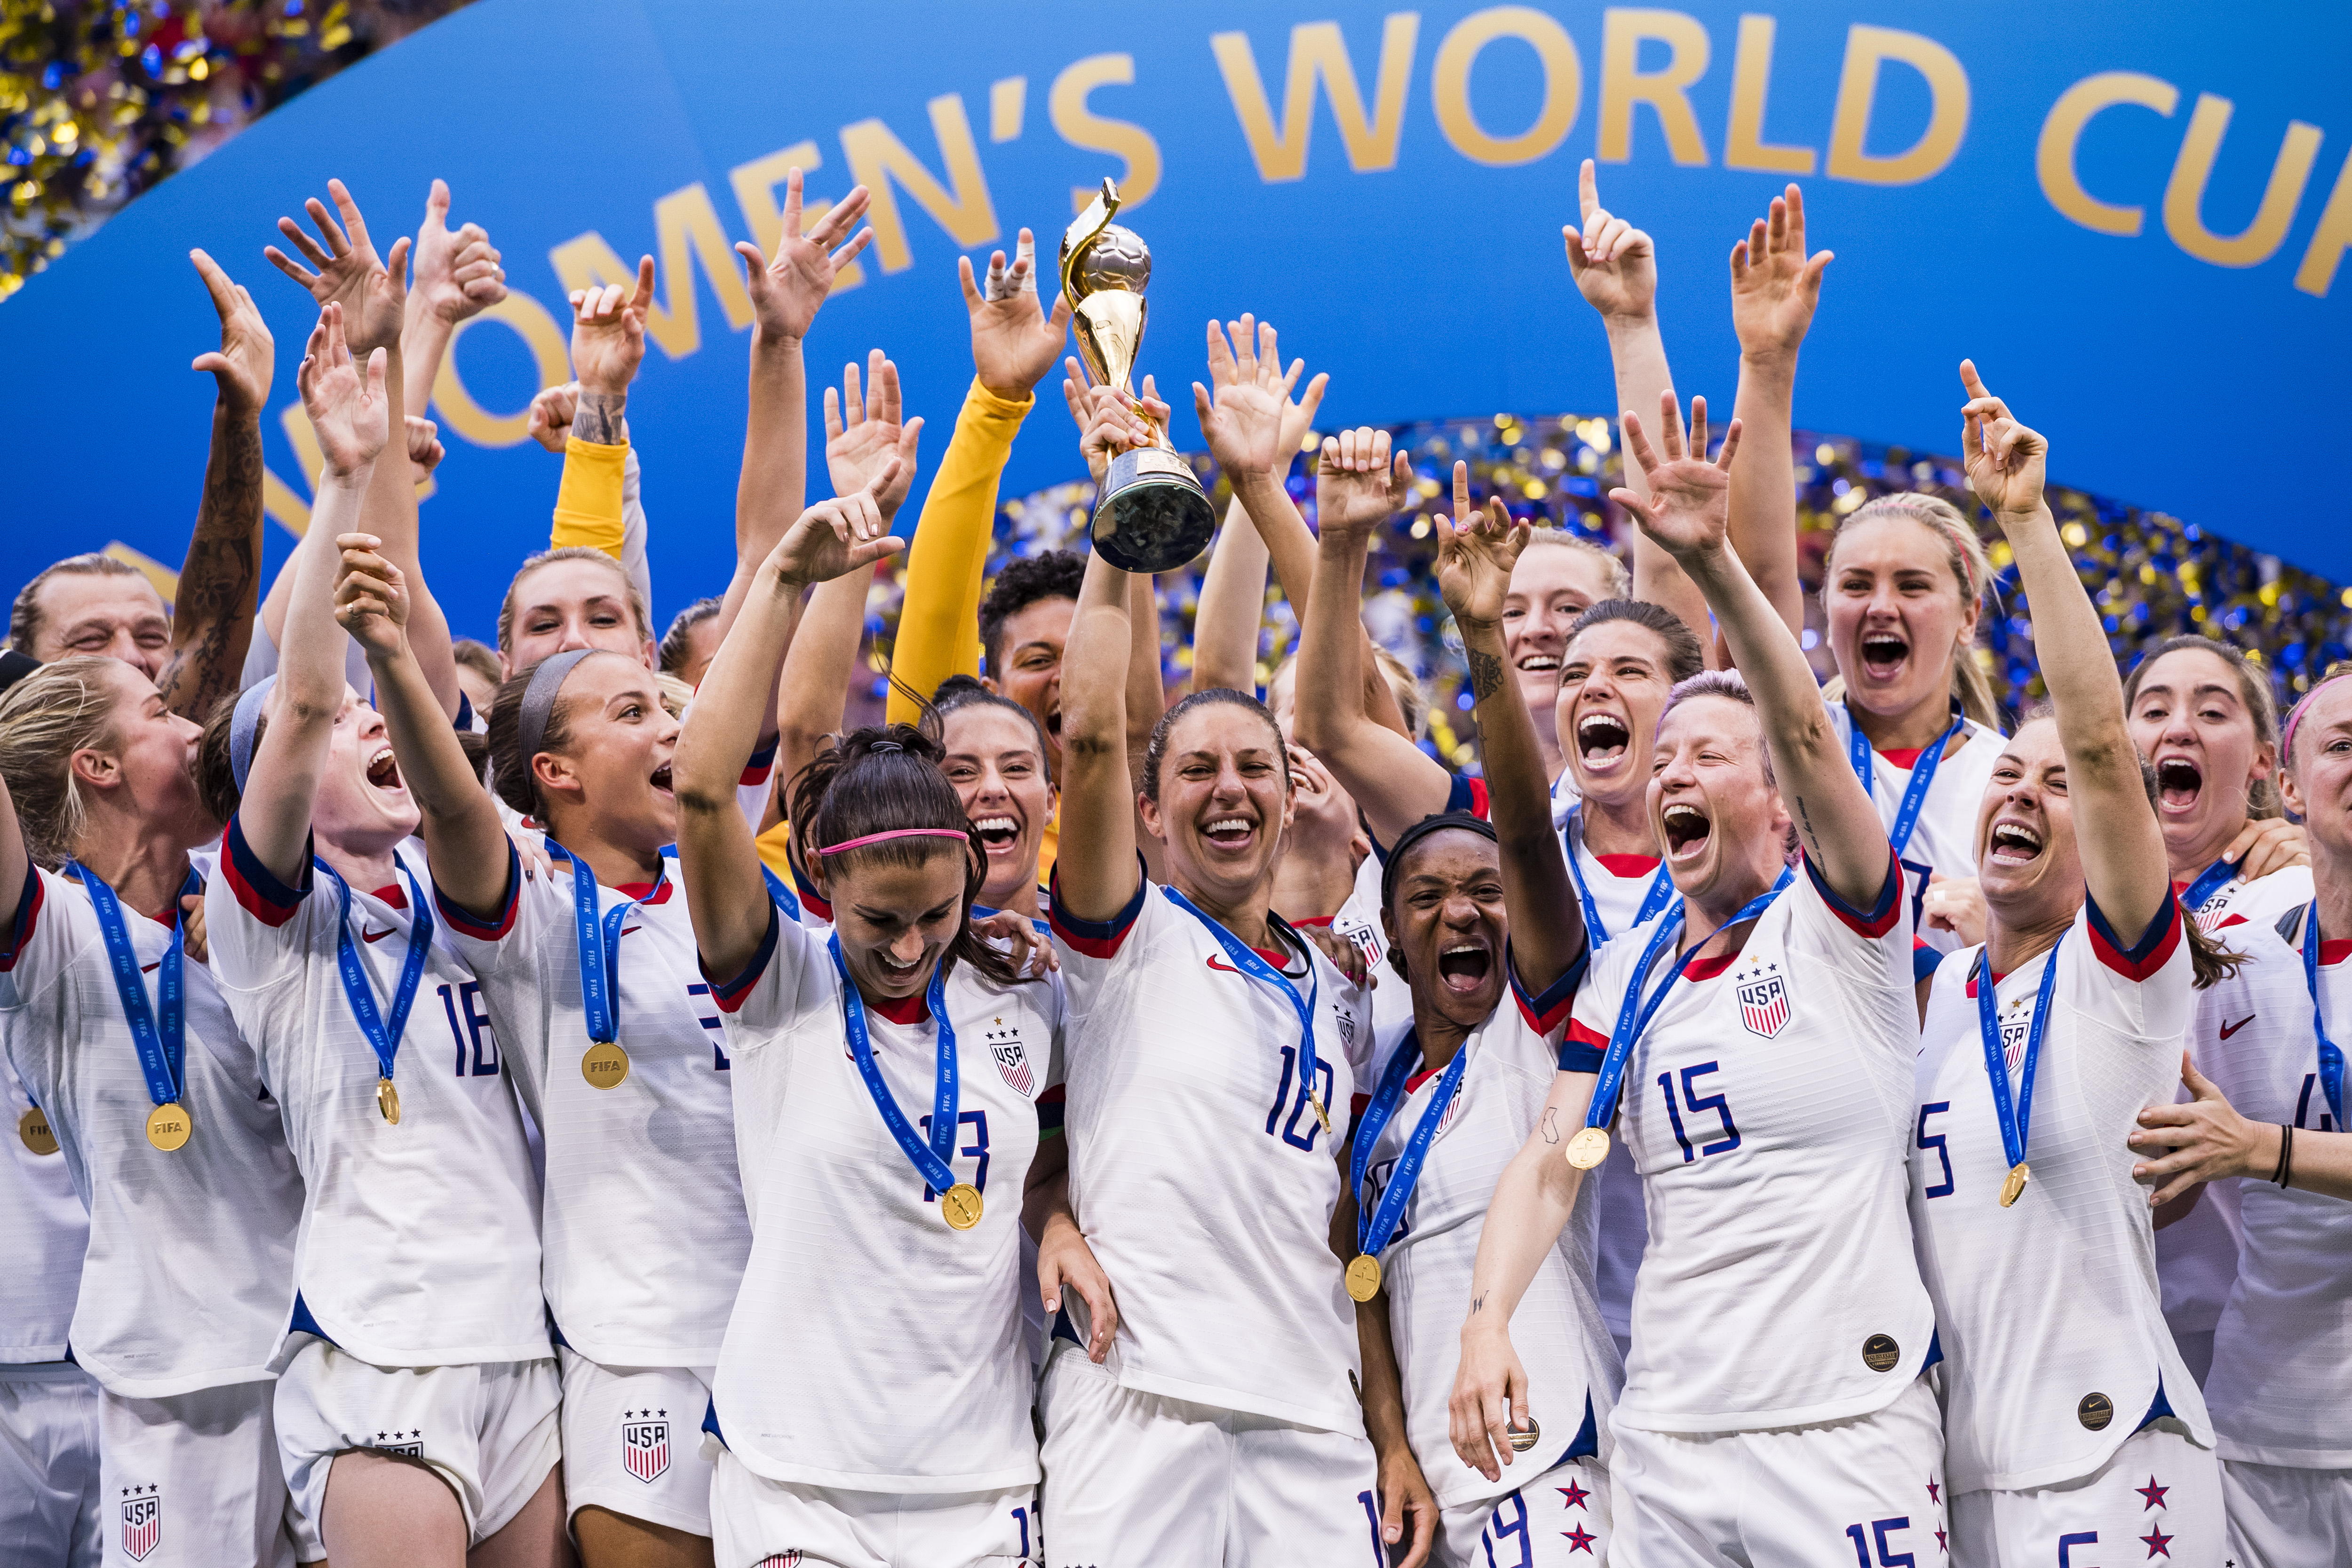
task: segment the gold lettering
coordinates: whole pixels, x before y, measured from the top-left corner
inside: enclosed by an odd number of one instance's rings
[[[950,183],[945,187],[878,118],[844,127],[839,137],[856,183],[867,185],[872,198],[868,219],[875,235],[874,246],[885,275],[906,270],[913,264],[907,233],[893,187],[894,181],[963,248],[972,248],[996,238],[1001,232],[961,96],[950,94],[929,100],[929,113]]]
[[[2326,296],[2346,248],[2352,244],[2352,157],[2347,157],[2329,196],[2295,276],[2294,284],[2299,290],[2320,297]]]
[[[2205,228],[2201,216],[2202,199],[2235,105],[2230,100],[2200,93],[2166,189],[2162,209],[2167,233],[2188,254],[2218,266],[2242,268],[2264,262],[2278,250],[2293,220],[2320,146],[2323,132],[2316,127],[2295,120],[2289,123],[2253,220],[2236,236],[2216,236]]]
[[[1390,14],[1384,20],[1372,114],[1367,118],[1358,81],[1338,23],[1328,21],[1297,25],[1291,34],[1281,130],[1276,132],[1266,91],[1245,32],[1214,34],[1210,43],[1263,183],[1282,183],[1303,178],[1313,125],[1316,78],[1321,78],[1353,172],[1394,169],[1420,19],[1417,12]]]
[[[2036,169],[2042,190],[2053,207],[2070,220],[2096,232],[2126,237],[2139,235],[2144,225],[2144,208],[2106,203],[2091,195],[2080,182],[2074,160],[2079,141],[2090,121],[2106,109],[2119,105],[2138,105],[2169,118],[2177,106],[2179,92],[2172,84],[2142,73],[2116,71],[2095,74],[2074,84],[2057,100],[2046,118],[2037,143]]]
[[[1709,159],[1685,90],[1705,73],[1711,58],[1711,41],[1703,25],[1686,14],[1663,9],[1611,7],[1604,14],[1597,156],[1600,161],[1623,163],[1631,158],[1633,115],[1637,103],[1648,103],[1655,111],[1674,163],[1705,166]],[[1671,53],[1661,71],[1643,74],[1638,68],[1640,44],[1646,38],[1666,42]]]
[[[668,357],[677,360],[698,351],[701,342],[695,276],[697,261],[719,301],[731,330],[748,327],[753,316],[740,266],[706,189],[699,182],[658,198],[655,205],[658,285],[667,297],[651,304],[646,331]],[[636,269],[625,264],[600,235],[593,231],[555,247],[550,257],[567,293],[602,284],[633,285]]]
[[[1735,60],[1732,93],[1723,166],[1805,176],[1814,173],[1817,154],[1811,147],[1768,144],[1761,140],[1777,25],[1774,16],[1746,14],[1740,20]]]
[[[459,346],[465,335],[480,326],[494,322],[516,333],[533,355],[538,388],[561,384],[572,379],[566,334],[549,310],[533,297],[517,290],[456,328],[432,388],[432,407],[449,429],[476,446],[494,448],[516,445],[528,437],[529,403],[510,416],[496,416],[483,409],[467,390],[458,370]]]
[[[1087,95],[1097,86],[1131,84],[1135,79],[1133,56],[1106,53],[1074,62],[1057,76],[1049,93],[1049,117],[1057,134],[1073,147],[1112,153],[1124,160],[1125,171],[1117,177],[1123,210],[1139,206],[1156,189],[1161,179],[1161,156],[1156,140],[1139,125],[1094,115],[1087,107]],[[1098,182],[1094,187],[1072,187],[1073,213],[1082,211],[1099,191]]]
[[[1550,16],[1525,5],[1505,5],[1475,12],[1457,24],[1442,41],[1433,62],[1432,94],[1436,119],[1448,142],[1471,161],[1492,167],[1528,163],[1548,155],[1565,138],[1581,104],[1581,60],[1570,37]],[[1517,38],[1535,47],[1545,76],[1544,100],[1535,121],[1525,132],[1511,138],[1494,138],[1478,123],[1468,100],[1468,79],[1476,57],[1488,43],[1506,37]]]
[[[1026,78],[1013,77],[994,81],[991,88],[991,139],[992,142],[1001,143],[1019,139],[1024,123]]]
[[[1971,91],[1966,73],[1957,58],[1943,45],[1916,33],[1854,24],[1850,29],[1832,124],[1826,170],[1830,177],[1875,184],[1896,185],[1921,183],[1947,167],[1958,152],[1970,115]],[[1911,148],[1893,156],[1873,156],[1864,151],[1882,64],[1890,60],[1910,66],[1927,80],[1932,95],[1929,126]]]
[[[782,234],[783,217],[775,194],[793,168],[800,168],[804,174],[821,166],[822,157],[814,141],[804,141],[730,169],[730,182],[753,243],[772,258]],[[859,286],[865,279],[861,263],[854,260],[837,268],[830,293],[839,293]],[[833,204],[808,195],[803,184],[803,233],[814,226]]]

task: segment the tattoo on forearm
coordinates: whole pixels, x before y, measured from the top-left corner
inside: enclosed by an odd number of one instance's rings
[[[1470,1313],[1475,1315],[1483,1310],[1486,1296],[1483,1293],[1475,1297],[1470,1307]]]
[[[1557,1108],[1546,1107],[1541,1122],[1541,1132],[1546,1142],[1555,1144],[1559,1142]]]
[[[620,445],[625,442],[625,395],[615,395],[583,390],[579,396],[571,433],[583,442],[603,445]]]
[[[259,582],[259,534],[263,513],[264,458],[257,418],[231,416],[217,424],[203,495],[173,605],[173,647],[157,684],[169,710],[201,723],[220,698],[236,689],[257,603]]]
[[[1496,656],[1475,649],[1466,649],[1465,654],[1475,702],[1483,700],[1503,689],[1505,678],[1503,661]]]

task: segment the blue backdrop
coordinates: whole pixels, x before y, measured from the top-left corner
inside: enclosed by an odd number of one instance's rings
[[[459,628],[485,634],[516,557],[543,540],[559,461],[522,437],[520,415],[541,379],[562,376],[566,287],[651,250],[662,260],[658,331],[633,400],[661,614],[722,584],[729,567],[749,321],[726,245],[772,234],[784,166],[805,164],[813,196],[875,184],[877,240],[809,340],[813,386],[877,344],[898,360],[935,461],[971,373],[954,263],[1036,227],[1049,255],[1079,187],[1118,174],[1156,260],[1144,366],[1176,386],[1202,374],[1202,322],[1255,310],[1333,384],[1323,422],[1609,410],[1612,381],[1599,322],[1576,296],[1560,252],[1580,157],[1600,156],[1603,200],[1658,237],[1664,321],[1680,386],[1728,400],[1737,364],[1725,288],[1727,250],[1786,178],[1805,184],[1816,245],[1837,251],[1798,385],[1800,426],[1935,451],[1956,446],[1962,354],[2054,442],[2054,474],[2352,581],[2352,490],[2338,471],[2352,281],[2336,266],[2352,232],[2352,7],[2315,5],[1784,0],[1769,16],[1721,3],[1635,11],[1583,4],[1396,11],[1345,0],[1238,4],[809,6],[748,0],[485,0],[299,99],[139,201],[0,309],[0,389],[17,459],[0,539],[0,583],[12,585],[59,553],[116,541],[176,566],[196,504],[213,384],[185,367],[216,338],[187,249],[205,247],[261,300],[279,345],[268,439],[275,517],[300,520],[309,479],[285,429],[309,300],[260,258],[276,218],[343,177],[388,246],[439,174],[503,249],[515,300],[462,332],[435,410],[450,451],[423,514],[436,586]],[[1006,494],[1079,474],[1074,434],[1051,386],[1015,448]],[[1197,444],[1186,398],[1174,437]],[[273,567],[292,536],[272,522]]]

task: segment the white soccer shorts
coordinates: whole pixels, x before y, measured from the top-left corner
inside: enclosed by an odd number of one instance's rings
[[[69,1362],[0,1364],[0,1563],[23,1563],[92,1568],[100,1562],[102,1536],[100,1508],[98,1386],[84,1370]]]
[[[1385,1568],[1388,1556],[1379,1536],[1376,1461],[1368,1439],[1127,1389],[1066,1342],[1055,1345],[1042,1388],[1046,1561],[1054,1568],[1139,1568],[1169,1563],[1202,1568]]]
[[[1954,1499],[1952,1548],[1955,1561],[1981,1568],[2088,1568],[2114,1563],[2169,1563],[2184,1568],[2220,1568],[2225,1534],[2222,1489],[2217,1458],[2168,1422],[2137,1431],[2096,1472],[2074,1481],[2025,1490],[1977,1490]],[[2300,1564],[2315,1564],[2326,1559],[2294,1559]]]
[[[224,1563],[258,1563],[264,1568],[291,1568],[297,1560],[272,1411],[275,1384],[262,1380],[155,1399],[125,1398],[100,1392],[100,1524],[107,1568],[135,1563],[143,1568],[217,1568]]]
[[[302,1345],[277,1384],[276,1415],[284,1480],[292,1494],[295,1530],[308,1563],[325,1556],[319,1532],[331,1461],[344,1449],[371,1449],[418,1458],[449,1484],[463,1510],[470,1545],[478,1545],[520,1514],[560,1461],[560,1377],[553,1359],[428,1368],[379,1368],[314,1338]]]
[[[1432,1560],[1442,1568],[1590,1568],[1608,1562],[1612,1515],[1609,1474],[1594,1458],[1569,1459],[1501,1497],[1475,1504],[1452,1506],[1442,1510],[1440,1538]],[[1436,1458],[1437,1463],[1460,1463],[1451,1450]]]
[[[890,1494],[802,1486],[766,1479],[749,1470],[732,1453],[721,1450],[713,1471],[710,1499],[715,1562],[722,1568],[1015,1568],[1036,1561],[1035,1489],[1028,1486],[977,1493]]]
[[[2307,1564],[2352,1563],[2352,1470],[2301,1468],[2223,1460],[2220,1468],[2229,1548],[2223,1560],[2236,1568],[2302,1568]]]
[[[703,1537],[712,1534],[710,1506],[712,1462],[702,1457],[700,1423],[709,1405],[712,1369],[607,1367],[559,1346],[562,1393],[562,1439],[566,1507],[574,1514],[589,1505]]]
[[[1711,1434],[1662,1434],[1612,1423],[1612,1568],[1796,1568],[1800,1565],[1900,1563],[1906,1555],[1919,1564],[1963,1563],[1955,1542],[1948,1560],[1943,1488],[1943,1444],[1939,1406],[1923,1378],[1878,1412],[1851,1419],[1790,1427]]]

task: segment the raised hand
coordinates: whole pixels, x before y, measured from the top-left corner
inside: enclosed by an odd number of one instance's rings
[[[1344,431],[1325,438],[1318,468],[1316,490],[1318,530],[1325,533],[1370,533],[1411,503],[1414,476],[1408,455],[1400,450],[1391,455],[1391,437],[1387,431],[1366,427]]]
[[[404,321],[406,266],[411,241],[404,236],[394,242],[388,261],[378,257],[359,208],[340,179],[330,179],[328,188],[341,224],[316,197],[307,200],[304,207],[321,236],[315,241],[292,219],[281,216],[277,226],[316,271],[307,268],[273,246],[265,247],[265,257],[283,273],[309,290],[319,303],[343,306],[351,351],[359,354],[396,344]]]
[[[239,417],[257,417],[267,403],[274,376],[274,340],[247,289],[234,283],[206,252],[198,247],[189,254],[209,293],[221,322],[221,348],[197,356],[189,368],[215,374],[221,403]]]
[[[1579,180],[1581,226],[1563,226],[1566,253],[1577,286],[1587,301],[1606,319],[1644,319],[1654,314],[1656,279],[1654,246],[1650,236],[1603,209],[1599,202],[1594,162],[1586,158],[1580,167]]]
[[[1992,511],[2006,531],[2011,521],[2028,520],[2042,508],[2048,440],[2013,418],[2003,402],[1987,390],[1970,359],[1962,361],[1959,374],[1971,400],[1964,405],[1963,455],[1971,486],[1979,500]]]
[[[1770,202],[1768,218],[1754,220],[1748,237],[1734,246],[1730,258],[1733,323],[1744,354],[1753,357],[1795,354],[1809,329],[1818,300],[1823,274],[1834,254],[1826,250],[1808,258],[1804,208],[1800,187],[1790,183],[1784,195]]]
[[[336,620],[369,657],[395,657],[404,643],[410,602],[403,572],[380,552],[381,541],[372,535],[354,532],[337,536],[340,561],[333,595]]]
[[[877,498],[887,525],[908,494],[916,471],[916,448],[924,420],[919,417],[902,423],[900,384],[896,364],[877,349],[870,352],[865,394],[861,398],[859,371],[854,363],[845,367],[843,387],[824,391],[824,418],[827,438],[824,452],[829,476],[836,496],[864,489],[886,459],[895,454],[900,464],[895,482]]]
[[[1467,463],[1456,462],[1454,477],[1454,514],[1435,519],[1439,550],[1434,567],[1442,596],[1462,628],[1499,628],[1513,568],[1531,536],[1532,525],[1512,520],[1500,498],[1492,498],[1483,512],[1471,503]]]
[[[1074,356],[1066,361],[1065,396],[1073,418],[1081,430],[1081,453],[1097,487],[1105,481],[1111,458],[1119,452],[1150,443],[1156,437],[1154,423],[1162,429],[1171,409],[1157,397],[1154,380],[1147,375],[1141,398],[1124,395],[1109,386],[1089,386],[1080,363]]]
[[[655,261],[650,255],[642,257],[634,291],[625,291],[617,284],[572,291],[571,301],[575,314],[570,351],[582,393],[625,397],[646,353],[646,323],[650,310],[655,279]]]
[[[1002,250],[992,254],[986,291],[977,286],[971,259],[959,258],[960,279],[971,322],[971,345],[978,380],[993,395],[1013,402],[1030,396],[1036,384],[1050,371],[1065,342],[1072,309],[1066,297],[1057,297],[1050,314],[1043,310],[1034,279],[1035,265],[1032,230],[1019,229],[1015,258],[1008,269]]]
[[[889,533],[889,521],[881,510],[881,499],[898,480],[900,463],[896,452],[887,455],[863,488],[808,508],[791,526],[769,555],[763,569],[789,590],[835,579],[905,547],[905,542]]]
[[[860,184],[828,210],[803,235],[803,173],[794,168],[788,173],[778,241],[773,258],[763,257],[757,246],[747,241],[734,247],[747,266],[746,284],[761,335],[769,340],[796,342],[804,338],[815,315],[832,289],[838,269],[855,258],[872,241],[872,229],[861,229],[843,242],[870,205],[870,192]]]
[[[1196,412],[1211,454],[1230,479],[1267,474],[1287,464],[1287,454],[1278,451],[1290,383],[1303,367],[1303,362],[1286,377],[1281,366],[1276,328],[1245,313],[1239,321],[1222,327],[1213,320],[1207,324],[1208,361],[1213,391],[1194,382]]]
[[[408,456],[420,476],[428,475],[436,468],[446,454],[444,445],[437,439],[437,424],[415,415],[404,415],[405,446]]]
[[[1708,436],[1705,398],[1693,396],[1690,443],[1686,450],[1681,413],[1670,389],[1660,399],[1663,456],[1653,448],[1638,415],[1627,410],[1622,420],[1624,440],[1651,489],[1647,498],[1622,487],[1612,490],[1610,498],[1635,516],[1643,533],[1680,561],[1707,554],[1727,548],[1730,468],[1743,426],[1736,417],[1727,427],[1718,459],[1710,463],[1705,457]]]
[[[1286,471],[1290,454],[1306,449],[1306,441],[1312,429],[1315,416],[1325,395],[1329,378],[1328,374],[1318,374],[1307,383],[1303,392],[1297,392],[1284,406],[1277,437],[1277,463]],[[1297,359],[1285,375],[1286,394],[1295,388],[1304,368],[1303,359]]]
[[[527,433],[548,451],[560,455],[565,452],[571,426],[576,415],[580,388],[577,381],[542,389],[532,400],[528,410]]]
[[[446,182],[437,178],[432,182],[424,219],[414,244],[415,275],[410,289],[415,305],[452,326],[506,299],[508,292],[500,251],[490,246],[486,231],[472,222],[453,232],[446,226],[451,197]]]
[[[364,479],[365,474],[388,440],[389,409],[385,385],[388,360],[383,348],[370,352],[363,378],[344,336],[342,307],[332,301],[324,307],[298,374],[298,384],[306,413],[317,436],[331,475],[335,480]]]

